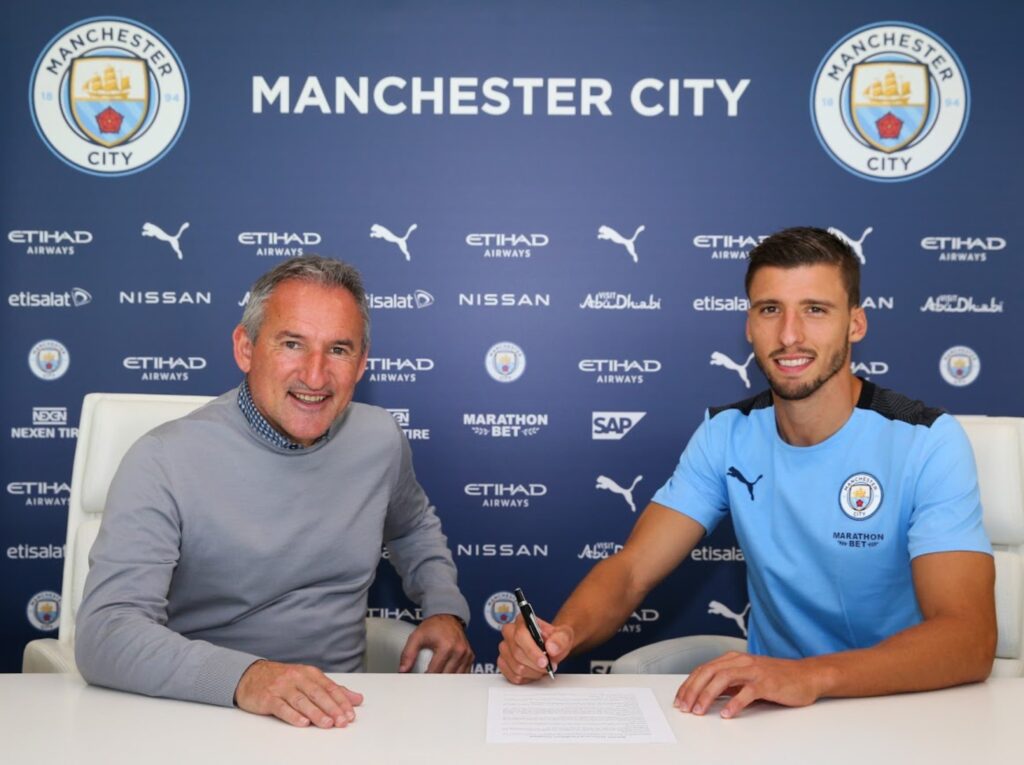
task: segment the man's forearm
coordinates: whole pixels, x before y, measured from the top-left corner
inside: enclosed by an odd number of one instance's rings
[[[818,697],[846,697],[884,695],[895,693],[930,690],[984,680],[990,673],[995,650],[996,634],[994,629],[960,617],[938,616],[902,631],[871,648],[826,655],[802,660],[819,689]]]

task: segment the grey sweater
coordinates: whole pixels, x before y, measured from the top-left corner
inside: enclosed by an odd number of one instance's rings
[[[409,444],[386,410],[353,403],[331,427],[327,438],[307,449],[290,451],[272,446],[254,434],[237,405],[237,390],[231,390],[185,418],[154,428],[128,451],[112,483],[99,535],[90,555],[91,566],[78,616],[75,646],[79,671],[91,683],[157,696],[229,705],[241,675],[258,658],[305,663],[333,672],[358,671],[364,649],[367,596],[385,542],[408,596],[422,606],[425,617],[448,612],[468,621],[468,605],[456,586],[456,570],[438,519],[413,472]]]

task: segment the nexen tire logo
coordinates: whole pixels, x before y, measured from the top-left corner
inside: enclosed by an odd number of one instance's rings
[[[592,412],[592,440],[620,440],[628,434],[645,416],[647,412]]]

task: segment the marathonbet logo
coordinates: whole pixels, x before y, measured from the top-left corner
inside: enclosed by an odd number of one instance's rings
[[[534,436],[549,424],[549,416],[545,413],[478,413],[463,413],[463,424],[471,429],[473,433],[479,436],[495,438],[514,438]]]
[[[592,440],[621,440],[645,417],[646,412],[633,411],[629,412],[619,411],[593,411],[592,416]]]

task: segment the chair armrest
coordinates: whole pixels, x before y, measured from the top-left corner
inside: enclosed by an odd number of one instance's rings
[[[661,641],[636,649],[622,656],[613,663],[609,673],[622,674],[688,674],[696,667],[729,651],[746,651],[747,645],[745,640],[733,637],[714,635],[696,635]]]
[[[367,617],[366,622],[366,648],[363,660],[363,668],[366,673],[397,673],[401,655],[409,636],[415,629],[414,625],[400,620],[372,617]],[[411,670],[415,673],[424,673],[433,655],[431,649],[421,649]]]
[[[77,667],[74,658],[74,647],[54,639],[38,639],[29,642],[24,648],[22,669],[22,673],[69,673],[78,674]]]

